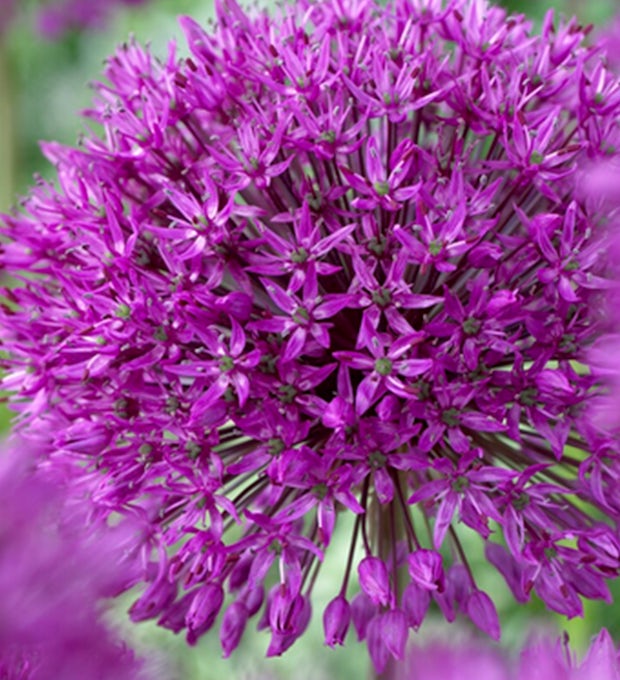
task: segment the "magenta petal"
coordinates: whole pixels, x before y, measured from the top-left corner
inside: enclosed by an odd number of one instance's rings
[[[585,680],[588,678],[595,678],[598,680],[620,680],[620,664],[617,650],[609,633],[605,628],[594,639],[586,656],[580,665],[578,670],[577,677],[581,680]]]
[[[435,547],[439,549],[443,543],[444,538],[452,522],[458,503],[458,497],[455,493],[450,491],[446,495],[440,504],[436,515],[433,539]]]
[[[223,617],[220,632],[220,640],[224,654],[224,658],[228,658],[234,649],[238,646],[246,626],[249,613],[247,607],[243,604],[239,602],[234,602],[227,609]]]
[[[198,589],[194,597],[186,615],[186,624],[188,628],[187,640],[190,645],[194,645],[199,637],[212,627],[223,603],[224,596],[223,589],[219,586],[215,584],[209,584]]]
[[[366,639],[368,625],[371,619],[376,615],[378,608],[373,602],[370,597],[363,592],[359,592],[353,599],[351,603],[351,611],[352,619],[357,635],[359,641]]]
[[[342,645],[350,624],[351,618],[351,607],[346,599],[342,596],[338,596],[331,601],[325,609],[323,617],[325,636],[325,644],[331,647],[335,645]]]
[[[358,572],[361,586],[363,590],[374,603],[385,606],[390,603],[392,596],[387,567],[383,561],[376,557],[370,556],[363,559],[358,566]]]
[[[493,640],[499,640],[501,635],[499,619],[494,604],[487,594],[479,590],[475,590],[468,598],[466,608],[467,614],[475,625],[490,636]]]
[[[408,555],[409,573],[418,586],[426,590],[436,590],[443,591],[445,584],[445,580],[443,568],[443,561],[441,555],[435,551],[420,549]]]
[[[383,638],[388,651],[397,659],[401,660],[404,656],[408,635],[408,626],[405,614],[401,609],[392,609],[382,614],[382,620]]]
[[[284,361],[291,361],[299,357],[303,352],[307,336],[307,331],[303,328],[296,328],[287,342],[282,357]]]
[[[356,396],[356,412],[360,415],[364,414],[369,409],[375,398],[379,390],[380,381],[378,377],[372,374],[371,374],[364,378],[357,389]]]
[[[391,477],[385,468],[380,468],[375,471],[373,478],[375,491],[377,495],[377,498],[381,504],[385,504],[391,502],[394,496],[394,484]]]
[[[421,626],[430,605],[431,599],[429,591],[412,582],[407,585],[403,593],[402,602],[402,606],[409,626],[416,630]]]
[[[198,400],[192,405],[191,414],[194,419],[198,419],[212,406],[216,403],[219,398],[223,395],[227,388],[230,380],[228,376],[223,375],[218,378]]]
[[[377,673],[381,673],[384,671],[389,659],[390,651],[387,646],[383,626],[384,624],[382,615],[378,614],[368,623],[367,634],[367,644],[369,652],[374,668]]]

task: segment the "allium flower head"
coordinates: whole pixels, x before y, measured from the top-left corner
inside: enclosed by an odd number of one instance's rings
[[[354,517],[339,590],[325,611],[326,643],[340,644],[352,622],[379,669],[404,652],[409,628],[419,628],[433,600],[450,621],[460,612],[494,638],[501,633],[493,602],[479,587],[459,534],[467,526],[484,540],[487,556],[522,603],[535,593],[552,609],[572,617],[582,613],[581,597],[611,599],[604,579],[618,573],[620,549],[614,526],[620,512],[616,439],[588,417],[587,404],[600,387],[586,356],[601,331],[600,300],[607,286],[605,215],[577,190],[579,165],[614,152],[620,99],[618,84],[574,20],[564,24],[548,14],[538,37],[526,21],[478,0],[393,0],[384,7],[374,1],[302,0],[268,15],[247,16],[234,2],[219,2],[217,24],[207,32],[188,17],[181,20],[192,56],[160,62],[132,41],[110,59],[89,118],[104,129],[101,137],[89,132],[78,150],[47,143],[43,150],[58,169],[58,187],[40,181],[19,212],[7,217],[1,264],[20,284],[4,291],[5,388],[13,390],[22,431],[48,432],[49,465],[72,465],[102,511],[138,514],[148,523],[152,562],[144,572],[149,585],[131,610],[134,620],[153,619],[194,642],[222,617],[224,651],[231,654],[253,616],[271,633],[268,655],[280,654],[303,633],[311,614],[311,591],[340,517]]]

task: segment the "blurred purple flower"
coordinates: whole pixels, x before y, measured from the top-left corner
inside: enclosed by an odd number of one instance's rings
[[[605,27],[597,36],[597,44],[605,50],[609,67],[617,73],[620,73],[620,15],[616,14],[609,26]]]
[[[127,587],[131,571],[124,557],[125,550],[132,547],[132,538],[123,526],[109,532],[86,533],[86,516],[68,511],[65,490],[29,469],[24,450],[18,450],[0,460],[0,497],[3,503],[0,518],[0,674],[1,678],[32,680],[79,680],[86,678],[115,680],[144,678],[141,667],[130,650],[116,640],[101,620],[99,601]]]
[[[518,660],[514,660],[497,650],[473,641],[452,644],[437,641],[410,647],[406,662],[398,669],[397,680],[483,680],[620,680],[620,663],[617,651],[607,631],[603,630],[593,641],[584,659],[579,663],[566,643],[554,642],[549,637],[533,637],[523,649]]]
[[[603,376],[587,358],[607,326],[601,305],[609,285],[607,216],[599,201],[581,197],[579,168],[616,153],[620,88],[575,21],[560,22],[549,12],[538,37],[525,20],[478,0],[395,0],[385,7],[371,0],[301,2],[250,19],[233,1],[217,3],[218,25],[210,35],[189,18],[181,19],[192,57],[159,62],[132,41],[110,59],[94,105],[85,115],[104,129],[101,138],[89,133],[78,150],[47,143],[44,151],[58,169],[58,189],[42,181],[5,225],[1,264],[20,284],[4,290],[5,389],[13,390],[20,430],[47,434],[48,466],[72,469],[103,513],[140,513],[148,519],[153,558],[144,575],[149,585],[130,611],[135,620],[154,618],[193,643],[223,616],[225,655],[231,654],[253,615],[272,635],[267,654],[282,654],[304,631],[310,618],[312,587],[341,513],[354,515],[341,586],[324,617],[327,645],[342,643],[351,620],[378,668],[403,653],[409,627],[417,630],[433,600],[450,622],[461,612],[494,638],[501,634],[494,604],[478,585],[458,530],[463,523],[485,540],[488,560],[502,573],[520,603],[537,593],[549,608],[570,616],[582,615],[581,597],[611,600],[605,579],[619,574],[617,438],[589,416],[589,405],[604,392]]]
[[[46,37],[52,39],[58,38],[69,30],[76,29],[99,29],[104,28],[115,6],[125,5],[130,6],[142,4],[147,0],[52,0],[44,4],[38,12],[37,21],[39,32]]]
[[[40,33],[50,39],[57,39],[63,36],[67,31],[78,29],[101,29],[105,27],[115,7],[121,5],[136,6],[144,3],[148,0],[49,0],[42,3],[36,14],[37,27]],[[9,27],[19,9],[17,0],[0,0],[0,38]]]
[[[620,433],[620,191],[620,165],[616,154],[610,158],[595,160],[583,167],[579,183],[582,200],[595,204],[598,210],[606,215],[608,234],[608,258],[610,265],[608,273],[609,280],[603,305],[606,321],[599,336],[589,349],[587,362],[604,387],[592,400],[588,409],[591,416],[596,422],[596,426],[614,434],[617,438]],[[618,74],[620,66],[619,62],[616,69]]]

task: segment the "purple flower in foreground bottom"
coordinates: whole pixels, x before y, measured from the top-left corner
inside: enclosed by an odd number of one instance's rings
[[[592,642],[584,659],[580,663],[575,659],[566,643],[554,642],[547,638],[532,639],[522,651],[518,660],[512,660],[501,655],[497,649],[491,649],[476,642],[462,643],[458,645],[448,645],[442,642],[432,642],[425,645],[412,647],[408,653],[407,660],[400,669],[396,677],[400,680],[485,680],[618,680],[620,676],[620,663],[617,651],[607,631],[603,630]]]
[[[137,680],[145,677],[130,651],[114,639],[100,619],[99,601],[126,587],[130,579],[127,562],[121,561],[123,547],[132,536],[124,528],[85,534],[85,517],[69,513],[63,490],[29,469],[22,449],[16,462],[16,449],[8,458],[4,451],[0,465],[0,497],[3,503],[0,518],[0,677],[10,680],[80,680],[86,678],[105,680]]]
[[[327,645],[342,643],[351,621],[379,667],[403,653],[409,628],[419,628],[432,601],[451,622],[461,612],[494,638],[501,634],[493,603],[478,585],[460,536],[460,524],[476,532],[520,603],[536,592],[550,608],[572,617],[582,613],[581,597],[611,599],[604,579],[617,575],[620,564],[617,437],[590,419],[588,405],[605,389],[587,354],[605,328],[600,306],[608,285],[607,224],[600,202],[578,192],[579,168],[609,156],[618,145],[619,88],[599,50],[584,45],[585,32],[548,14],[538,37],[526,22],[480,0],[394,0],[388,3],[302,0],[280,9],[276,18],[246,16],[233,1],[218,3],[218,25],[210,35],[189,18],[181,19],[192,56],[159,62],[132,41],[110,59],[94,105],[85,115],[103,128],[101,139],[90,133],[78,150],[47,143],[43,149],[58,171],[58,189],[41,181],[17,213],[6,217],[0,264],[20,284],[3,291],[4,389],[13,390],[19,430],[47,436],[47,465],[71,471],[103,513],[135,514],[147,525],[146,589],[130,611],[135,620],[153,618],[176,633],[187,628],[190,644],[222,619],[225,655],[231,654],[251,617],[272,634],[268,654],[281,654],[306,630],[319,565],[343,512],[354,516],[341,585],[324,618]]]

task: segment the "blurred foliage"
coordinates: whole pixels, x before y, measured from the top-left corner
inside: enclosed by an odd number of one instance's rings
[[[513,12],[526,14],[537,20],[541,20],[545,13],[550,9],[567,16],[577,15],[584,24],[593,23],[602,26],[611,17],[618,6],[617,0],[591,0],[587,2],[583,0],[504,0],[500,3]]]
[[[212,3],[208,0],[159,0],[131,9],[122,7],[113,14],[108,30],[101,32],[73,32],[56,42],[41,38],[34,30],[36,3],[26,2],[6,39],[5,58],[10,79],[0,97],[13,103],[13,133],[14,155],[17,160],[13,180],[13,193],[9,200],[26,191],[35,172],[50,174],[50,167],[41,157],[38,141],[51,139],[65,143],[73,143],[86,124],[76,114],[91,102],[92,94],[88,85],[93,79],[100,79],[105,58],[113,53],[117,44],[132,35],[141,42],[152,44],[154,53],[164,56],[170,39],[183,43],[176,19],[179,14],[190,14],[203,21],[212,16]]]
[[[22,14],[0,44],[0,210],[5,210],[31,185],[33,173],[51,176],[52,170],[43,158],[38,145],[40,139],[52,139],[71,144],[84,129],[85,122],[75,114],[90,103],[89,81],[100,77],[104,58],[113,52],[116,44],[133,34],[139,41],[151,43],[154,54],[164,56],[170,39],[183,43],[174,15],[187,13],[203,21],[213,15],[211,0],[155,0],[144,6],[119,10],[106,31],[101,33],[73,33],[56,43],[43,40],[32,30],[35,0],[22,0]],[[126,597],[113,618],[128,634],[167,680],[214,680],[224,678],[294,677],[298,680],[365,676],[368,654],[350,636],[346,648],[331,651],[323,649],[321,615],[322,607],[334,594],[342,577],[342,555],[346,554],[348,531],[344,517],[343,527],[336,535],[317,583],[314,617],[310,630],[282,659],[263,660],[269,636],[248,630],[240,649],[227,661],[222,660],[216,633],[207,636],[194,648],[187,647],[183,639],[148,623],[130,627],[123,613],[131,600]],[[467,555],[474,555],[473,566],[482,576],[480,585],[494,596],[503,623],[505,644],[520,645],[530,624],[544,625],[552,619],[539,601],[526,608],[517,606],[500,576],[485,563],[480,539],[472,534],[466,540]],[[565,15],[577,13],[583,22],[603,27],[618,6],[612,0],[505,0],[504,5],[512,11],[529,14],[537,25],[550,7]],[[584,649],[590,637],[603,626],[609,628],[616,640],[620,640],[620,621],[613,607],[600,603],[586,603],[586,618],[567,622],[555,617],[556,624],[566,629],[577,649]],[[446,630],[437,623],[424,626],[424,636]],[[6,430],[9,421],[7,410],[0,410],[0,428]],[[620,584],[611,584],[615,595],[620,599]],[[450,628],[451,635],[460,633]]]

